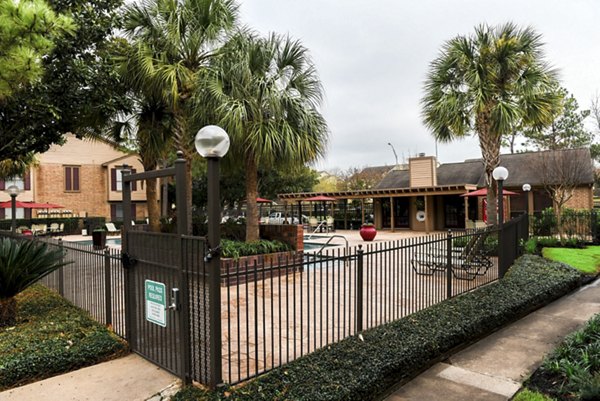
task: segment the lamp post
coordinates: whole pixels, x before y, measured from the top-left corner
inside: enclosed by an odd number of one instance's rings
[[[398,166],[398,157],[394,147],[389,141],[388,144],[391,147],[395,157],[396,166]]]
[[[498,226],[502,227],[504,220],[504,216],[503,193],[503,183],[508,177],[508,171],[505,167],[499,166],[493,170],[492,174],[493,178],[497,181],[498,185]]]
[[[14,185],[11,185],[7,188],[6,188],[5,192],[9,194],[11,198],[11,231],[13,235],[16,234],[16,199],[17,195],[21,192],[18,186]]]
[[[525,183],[524,185],[523,183],[522,189],[525,194],[526,198],[526,206],[525,210],[528,215],[529,213],[529,193],[531,190],[531,185],[527,183]]]
[[[228,153],[230,142],[228,135],[221,127],[210,125],[199,130],[195,138],[195,148],[199,154],[207,159],[207,165],[208,197],[207,201],[208,235],[208,244],[209,248],[205,258],[210,272],[209,284],[210,294],[210,344],[211,364],[210,369],[212,373],[211,382],[211,387],[215,387],[222,382],[221,371],[221,350],[220,275],[220,220],[219,169],[219,160]]]

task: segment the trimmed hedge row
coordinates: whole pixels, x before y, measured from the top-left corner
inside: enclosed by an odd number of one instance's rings
[[[128,352],[126,343],[102,325],[94,321],[87,313],[76,307],[55,293],[40,285],[34,285],[17,296],[18,308],[18,320],[15,326],[0,329],[0,391],[5,389],[93,364],[122,355]]]
[[[373,400],[385,393],[392,385],[413,376],[432,362],[460,345],[473,341],[532,310],[569,292],[581,284],[582,276],[579,272],[561,263],[549,262],[537,256],[527,255],[519,258],[503,280],[431,307],[399,320],[362,333],[362,338],[354,336],[298,359],[259,378],[242,387],[235,389],[228,388],[215,393],[195,388],[187,388],[179,392],[172,400],[177,401],[199,400],[203,401],[216,400],[254,401],[259,400],[334,401]]]

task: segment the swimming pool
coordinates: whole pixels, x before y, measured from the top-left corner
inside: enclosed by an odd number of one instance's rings
[[[106,243],[107,245],[116,246],[121,246],[121,238],[108,238],[106,239]],[[74,243],[82,245],[93,245],[93,241],[91,240],[83,240],[81,241],[71,241]]]

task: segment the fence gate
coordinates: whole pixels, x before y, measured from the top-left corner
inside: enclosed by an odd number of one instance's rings
[[[173,234],[167,234],[136,231],[128,231],[124,242],[123,265],[127,270],[126,277],[126,305],[127,337],[133,352],[138,354],[187,381],[191,379],[206,383],[208,379],[208,324],[207,313],[208,287],[204,262],[205,238]]]

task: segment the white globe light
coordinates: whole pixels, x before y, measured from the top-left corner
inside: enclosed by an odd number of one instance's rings
[[[531,185],[526,183],[527,184],[523,184],[522,189],[523,191],[528,192],[531,190]]]
[[[509,174],[507,169],[505,167],[499,166],[494,169],[492,173],[494,180],[498,181],[501,180],[503,181],[507,179]]]
[[[195,137],[195,148],[200,155],[204,157],[216,157],[220,158],[226,155],[230,146],[230,142],[228,134],[220,127],[213,125],[208,125],[199,130]]]
[[[19,187],[13,184],[7,188],[6,187],[5,193],[6,191],[9,195],[14,196],[18,195],[21,191]]]

